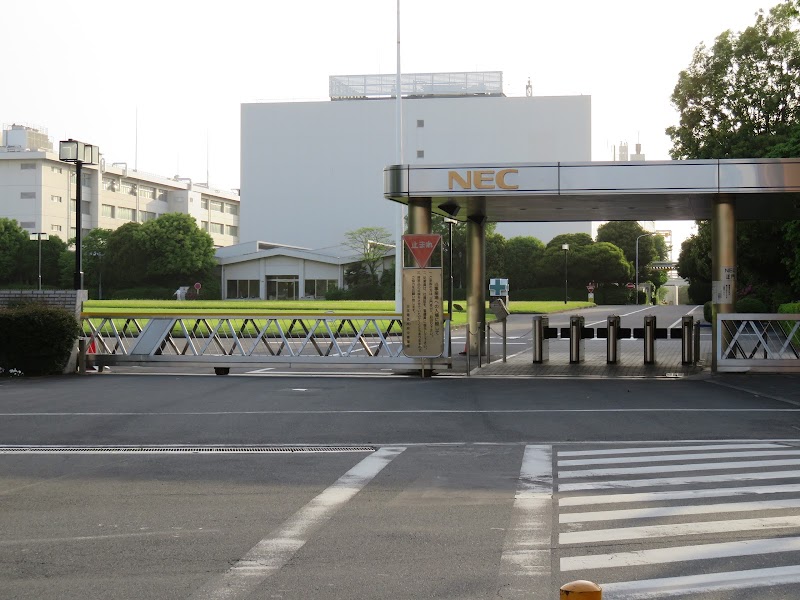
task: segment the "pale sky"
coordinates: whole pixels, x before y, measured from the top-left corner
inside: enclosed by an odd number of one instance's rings
[[[2,9],[4,55],[0,121],[45,127],[55,142],[71,137],[99,145],[107,162],[124,162],[143,171],[204,181],[226,189],[239,188],[240,103],[258,101],[327,100],[329,75],[396,72],[396,0],[255,0],[159,0],[121,1],[5,0]],[[678,121],[669,99],[680,71],[688,66],[694,49],[702,41],[708,45],[726,28],[737,32],[754,22],[756,10],[780,3],[776,0],[550,0],[401,0],[401,51],[403,72],[500,70],[504,75],[505,94],[523,97],[529,76],[535,95],[587,94],[592,96],[592,160],[612,160],[612,147],[626,140],[632,152],[638,139],[648,160],[667,159],[670,143],[663,130]]]

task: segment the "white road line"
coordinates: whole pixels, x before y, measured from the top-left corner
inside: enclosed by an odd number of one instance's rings
[[[230,568],[201,587],[191,598],[201,600],[213,600],[243,598],[249,596],[258,585],[286,564],[314,532],[324,524],[346,503],[350,500],[406,448],[400,447],[384,447],[362,460],[334,483],[304,506],[280,527],[258,543]]]
[[[551,564],[552,504],[553,482],[552,475],[551,446],[530,445],[525,448],[517,491],[513,505],[511,522],[505,538],[500,567],[500,587],[503,591],[503,597],[512,600],[530,599],[531,590],[547,590],[551,588]]]
[[[199,528],[197,529],[173,529],[161,531],[152,531],[117,534],[81,536],[54,538],[32,538],[12,540],[0,540],[0,546],[28,545],[44,543],[46,544],[65,543],[70,543],[88,541],[95,541],[142,537],[171,537],[180,538],[186,535],[207,534],[217,534],[221,531],[218,529],[207,529]]]
[[[659,600],[669,597],[718,591],[793,584],[800,582],[800,565],[742,571],[736,571],[691,576],[600,584],[606,597],[616,600]]]
[[[274,370],[274,367],[266,367],[268,368],[263,368],[255,370],[249,371],[248,370],[247,374],[256,374],[269,372]]]
[[[559,534],[559,544],[595,543],[614,541],[651,539],[678,536],[715,534],[748,531],[762,531],[767,529],[800,528],[800,516],[786,516],[735,520],[728,520],[701,522],[602,529],[579,532],[568,532]]]
[[[664,478],[629,480],[612,480],[593,482],[569,483],[559,483],[557,487],[560,492],[606,489],[617,489],[647,487],[681,485],[686,485],[698,483],[715,483],[752,481],[774,479],[795,479],[800,478],[800,471],[789,471],[756,472],[750,473],[730,473],[726,474]]]
[[[632,448],[618,448],[595,450],[561,451],[557,453],[557,457],[574,456],[589,456],[622,454],[656,453],[670,451],[684,452],[689,451],[755,449],[787,448],[787,444],[773,443],[740,443],[738,444],[712,444],[688,446],[673,445],[671,446],[651,446]]]
[[[653,306],[647,306],[647,307],[624,314],[618,316],[624,317],[639,313],[648,310],[652,310]],[[591,323],[586,326],[588,327],[602,323],[607,323],[607,319]]]
[[[608,458],[590,459],[559,460],[557,464],[561,467],[572,466],[582,466],[606,464],[624,464],[647,463],[694,460],[702,460],[722,458],[761,458],[773,456],[800,455],[800,450],[779,449],[781,450],[746,452],[730,452],[708,453],[678,454],[668,455]]]
[[[560,571],[567,571],[627,567],[724,558],[800,551],[800,537],[787,537],[685,546],[627,552],[566,557],[560,560]]]
[[[558,475],[560,479],[602,476],[629,475],[686,472],[723,470],[753,468],[763,468],[785,466],[800,466],[800,459],[788,459],[786,460],[743,461],[712,463],[669,465],[659,465],[651,467],[607,468],[579,470],[573,471],[559,471]]]
[[[636,509],[595,511],[590,512],[564,513],[559,515],[559,523],[575,523],[630,519],[639,519],[669,517],[679,517],[691,515],[745,512],[800,508],[800,498],[791,499],[748,502],[737,502],[713,504],[678,506],[660,506]]]
[[[675,492],[661,492],[595,495],[566,497],[559,500],[559,505],[563,507],[570,506],[581,506],[603,504],[644,502],[656,502],[670,500],[713,498],[734,496],[757,495],[779,493],[800,493],[800,484],[786,484],[784,485],[705,489],[694,489]]]

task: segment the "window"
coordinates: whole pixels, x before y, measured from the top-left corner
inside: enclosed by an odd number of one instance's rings
[[[214,200],[210,201],[210,208],[212,211],[223,212],[223,207],[224,203],[221,201]]]
[[[116,218],[129,221],[136,221],[136,210],[132,208],[122,207],[117,207],[116,212]]]
[[[305,296],[312,296],[315,298],[324,298],[328,291],[335,290],[338,286],[337,280],[328,280],[323,279],[319,280],[305,280]]]
[[[139,210],[139,221],[144,222],[156,219],[157,217],[156,213],[154,212]]]
[[[241,299],[260,298],[259,281],[257,280],[227,280],[227,299]]]
[[[267,300],[296,300],[298,296],[299,279],[297,275],[271,275],[266,277],[267,293]]]
[[[116,192],[118,188],[118,184],[116,179],[108,177],[104,177],[102,182],[104,191],[105,190],[113,192]]]
[[[63,203],[63,200],[61,196],[55,195],[51,195],[51,202],[56,203]]]
[[[22,199],[36,199],[36,192],[21,192],[20,197]]]
[[[209,203],[208,198],[201,198],[201,209],[205,209],[207,210],[209,206]]]
[[[166,202],[167,200],[167,190],[162,189],[158,189],[156,194],[156,198],[157,200]]]
[[[81,178],[83,187],[91,187],[92,179],[91,175],[92,174],[83,172]]]
[[[234,215],[238,215],[239,213],[239,209],[238,205],[235,204],[225,203],[224,207],[225,209],[225,213]]]
[[[424,128],[425,124],[424,120],[420,119],[418,119],[417,122],[417,128]]]
[[[424,150],[417,150],[416,153],[417,158],[419,159],[424,158]]]
[[[101,207],[101,216],[108,218],[115,218],[115,208],[113,205],[103,204]]]
[[[121,185],[121,189],[123,193],[136,196],[137,192],[137,187],[135,183],[128,181],[123,181]]]
[[[213,234],[223,234],[224,232],[224,228],[223,224],[219,223],[215,223],[214,222],[210,223],[210,232]]]
[[[21,170],[35,170],[36,168],[36,163],[21,163],[20,166]]]
[[[201,221],[201,223],[200,228],[205,231],[208,231],[209,229],[209,225],[208,221]]]
[[[238,226],[226,225],[225,226],[225,231],[226,235],[233,236],[238,236]]]
[[[140,186],[139,190],[139,194],[140,198],[152,200],[156,199],[155,198],[155,188],[148,186]]]
[[[63,170],[62,167],[58,166],[51,166],[51,172],[59,174],[63,174]]]
[[[60,225],[52,224],[51,227],[51,231],[56,232],[61,232],[62,230],[62,226]]]
[[[82,214],[89,215],[90,213],[90,203],[82,200]],[[70,211],[74,213],[77,209],[77,200],[70,200]]]

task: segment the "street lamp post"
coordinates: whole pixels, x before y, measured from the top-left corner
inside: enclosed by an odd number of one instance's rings
[[[564,303],[567,304],[568,298],[568,261],[567,257],[569,249],[569,244],[564,243],[566,244],[562,244],[561,248],[564,252],[564,265],[565,287],[565,296]]]
[[[453,290],[454,288],[453,261],[452,237],[453,225],[458,222],[454,219],[448,217],[444,217],[444,221],[448,226],[448,253],[449,275],[448,308],[448,312],[450,321],[451,335],[448,336],[448,356],[452,356],[452,347],[451,343],[452,331]]]
[[[49,234],[42,232],[36,232],[34,233],[30,233],[30,240],[34,241],[38,241],[38,290],[41,291],[42,289],[42,274],[41,270],[42,262],[42,246],[41,244],[42,240],[49,240]]]
[[[635,274],[635,287],[636,305],[640,304],[639,303],[638,299],[639,285],[639,239],[647,236],[654,235],[654,232],[648,232],[638,236],[636,239]]]
[[[74,289],[83,290],[82,250],[82,164],[90,165],[99,164],[99,146],[88,144],[71,139],[60,142],[59,157],[60,161],[76,163],[76,241],[75,260]]]

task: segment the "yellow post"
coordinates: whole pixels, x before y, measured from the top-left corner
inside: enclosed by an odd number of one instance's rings
[[[590,581],[582,580],[578,580],[564,585],[560,589],[560,600],[602,600],[602,588],[598,585]]]

